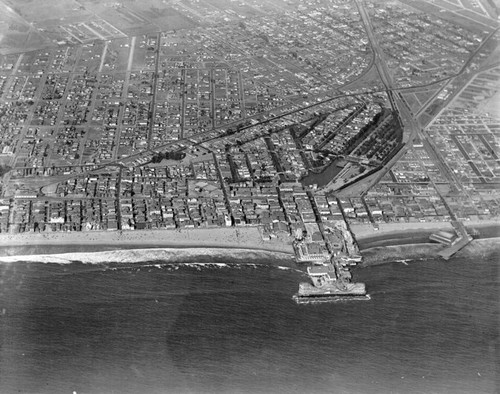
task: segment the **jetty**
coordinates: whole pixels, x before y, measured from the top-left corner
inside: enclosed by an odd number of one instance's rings
[[[451,242],[450,242],[449,246],[444,249],[438,253],[439,256],[446,260],[450,259],[451,257],[471,242],[473,238],[472,236],[468,234],[467,230],[461,221],[453,221],[452,224],[456,232],[457,237]],[[438,240],[438,238],[444,236],[441,234],[434,234],[429,237],[433,240]]]

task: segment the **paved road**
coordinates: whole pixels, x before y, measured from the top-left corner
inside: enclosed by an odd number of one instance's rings
[[[373,26],[369,16],[363,4],[360,0],[355,0],[357,6],[359,11],[375,57],[374,62],[383,83],[386,88],[386,92],[393,108],[398,114],[405,130],[403,141],[407,144],[412,141],[420,127],[419,123],[398,95],[393,94],[393,90],[395,90],[394,82],[392,76],[385,59],[385,55],[378,42],[373,31]]]
[[[370,179],[365,190],[367,190],[377,183],[398,160],[411,145],[413,140],[421,128],[419,121],[415,118],[410,110],[399,94],[394,94],[394,91],[401,90],[394,86],[392,75],[386,63],[385,56],[373,31],[373,26],[369,16],[361,0],[355,0],[358,9],[371,45],[374,56],[374,63],[382,81],[386,89],[386,93],[393,109],[398,115],[403,128],[403,142],[405,145],[399,153],[380,170],[376,176]]]

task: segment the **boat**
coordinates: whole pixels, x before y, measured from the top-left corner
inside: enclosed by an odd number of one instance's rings
[[[346,281],[342,276],[337,274],[336,266],[330,263],[322,266],[311,266],[307,268],[308,275],[311,279],[312,283],[300,283],[298,292],[292,297],[298,304],[309,303],[313,303],[332,302],[358,300],[369,300],[370,296],[366,292],[365,283],[354,283]]]

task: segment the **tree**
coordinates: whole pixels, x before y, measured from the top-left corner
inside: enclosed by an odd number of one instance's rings
[[[163,159],[170,160],[176,160],[178,161],[184,159],[186,155],[186,153],[182,152],[159,152],[153,156],[151,162],[154,163],[158,163],[162,161]]]
[[[12,169],[11,167],[3,165],[0,165],[0,177],[2,177],[8,172]]]

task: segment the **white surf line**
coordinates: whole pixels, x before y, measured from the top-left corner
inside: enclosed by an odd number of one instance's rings
[[[308,275],[305,271],[295,268],[291,267],[280,266],[275,267],[280,270],[286,271],[290,271],[299,273],[305,276],[309,276]]]
[[[189,248],[178,248],[174,247],[158,248],[150,247],[148,248],[124,249],[89,252],[72,252],[48,254],[4,256],[0,256],[0,262],[27,260],[35,261],[48,260],[84,261],[89,263],[98,262],[136,262],[159,258],[166,264],[185,264],[214,265],[221,266],[225,265],[254,266],[271,267],[276,266],[273,264],[266,264],[255,262],[242,262],[241,259],[247,259],[255,254],[262,257],[267,256],[271,253],[273,255],[284,255],[288,258],[289,254],[284,252],[280,252],[240,248],[234,249],[211,247]],[[223,256],[227,258],[238,258],[233,263],[224,263],[215,261],[211,262],[194,262],[188,263],[179,261],[175,259],[187,257],[190,258],[194,256],[211,256],[218,257]],[[166,259],[174,259],[172,261]]]
[[[99,68],[98,73],[101,73],[103,68],[106,55],[109,43],[110,42],[106,41],[103,50],[101,57],[101,60]]]

